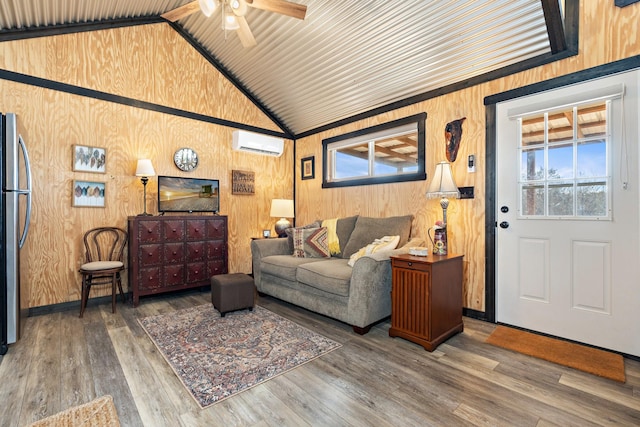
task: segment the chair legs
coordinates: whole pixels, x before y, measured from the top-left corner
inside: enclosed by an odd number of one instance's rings
[[[121,278],[119,273],[114,273],[111,280],[112,294],[112,313],[116,313],[116,302],[117,292],[119,291],[122,297],[124,303],[126,303],[126,296],[123,290],[122,285]],[[87,305],[90,291],[92,284],[92,275],[83,275],[82,284],[81,306],[80,311],[80,318],[82,318]]]
[[[80,314],[79,317],[82,318],[87,304],[90,288],[91,276],[89,276],[83,275],[82,279],[81,302]]]

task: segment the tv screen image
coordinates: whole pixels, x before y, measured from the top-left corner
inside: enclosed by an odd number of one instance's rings
[[[163,176],[158,176],[158,212],[219,212],[220,207],[219,196],[219,180],[210,179],[190,178]]]

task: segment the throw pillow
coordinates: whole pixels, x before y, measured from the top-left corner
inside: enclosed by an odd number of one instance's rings
[[[351,255],[348,263],[352,268],[356,261],[363,256],[381,252],[386,251],[390,251],[396,248],[400,240],[400,235],[394,236],[385,236],[379,239],[373,240],[375,241],[362,248],[355,253]]]
[[[331,256],[330,255],[328,246],[327,231],[326,227],[308,229],[298,228],[293,230],[293,236],[294,248],[293,255],[294,257],[315,258],[322,258]]]
[[[343,249],[342,258],[348,258],[354,253],[371,242],[384,236],[392,236],[399,235],[400,239],[399,246],[401,247],[407,243],[409,239],[413,217],[411,214],[406,216],[402,216],[382,218],[358,217],[353,231],[346,245]]]
[[[318,219],[312,223],[304,226],[293,228],[295,227],[288,228],[284,231],[287,235],[289,250],[289,254],[293,254],[294,247],[293,240],[293,232],[296,228],[303,229],[313,228],[317,228],[321,227],[321,223]]]

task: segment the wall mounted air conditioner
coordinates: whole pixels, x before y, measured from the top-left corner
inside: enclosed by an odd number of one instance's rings
[[[240,130],[233,131],[233,144],[232,146],[234,150],[243,151],[253,153],[278,157],[282,155],[284,146],[284,140],[276,137]]]

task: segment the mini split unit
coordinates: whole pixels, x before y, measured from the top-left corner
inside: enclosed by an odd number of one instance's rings
[[[284,146],[284,141],[283,139],[261,134],[254,133],[241,130],[237,130],[233,132],[233,144],[232,146],[234,150],[250,152],[256,154],[266,155],[278,157],[282,155]]]

